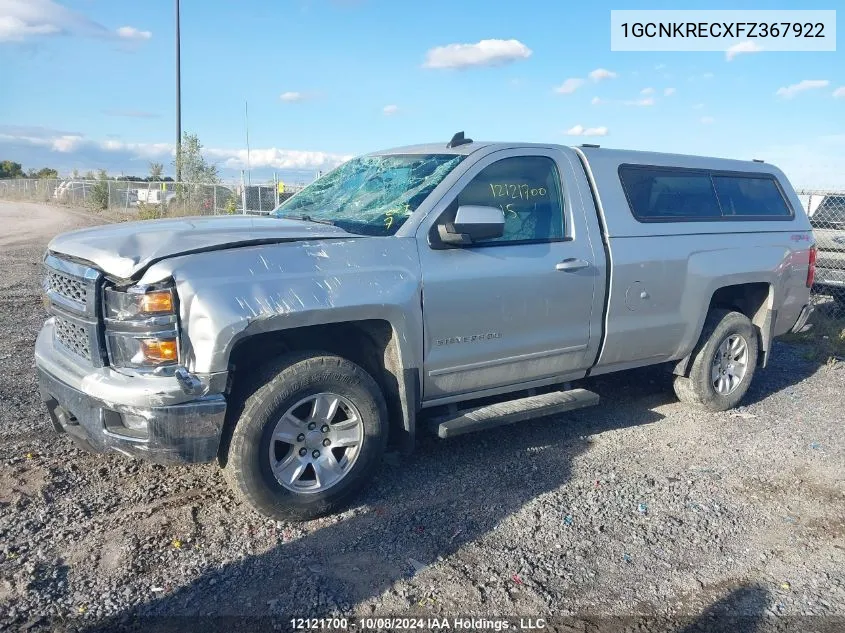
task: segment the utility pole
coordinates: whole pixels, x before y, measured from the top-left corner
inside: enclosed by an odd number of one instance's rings
[[[175,0],[176,24],[176,137],[176,182],[181,183],[181,89],[180,34],[180,0]]]
[[[249,132],[248,107],[248,102],[245,102],[245,122],[246,132],[247,160],[246,159],[247,166],[247,172],[248,184],[252,185],[251,184],[251,176],[250,155]]]

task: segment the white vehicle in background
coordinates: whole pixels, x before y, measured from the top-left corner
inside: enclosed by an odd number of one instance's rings
[[[151,188],[148,189],[140,188],[137,191],[137,203],[141,203],[157,205],[168,205],[176,200],[176,192],[174,191],[161,190],[159,187],[155,189]]]
[[[813,194],[808,196],[802,196],[801,200],[807,210],[814,235],[817,241],[818,251],[816,266],[815,292],[830,295],[840,307],[845,308],[845,195],[837,194]]]
[[[57,186],[53,193],[53,198],[61,202],[73,202],[77,200],[84,200],[90,191],[93,183],[82,181],[64,181]]]

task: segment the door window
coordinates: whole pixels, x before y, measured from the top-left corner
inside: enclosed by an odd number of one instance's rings
[[[469,205],[494,206],[502,209],[505,216],[504,234],[500,237],[473,244],[475,245],[489,245],[556,241],[564,238],[563,209],[560,181],[554,161],[544,156],[524,156],[502,159],[486,167],[464,188],[441,221],[453,219],[458,206]]]

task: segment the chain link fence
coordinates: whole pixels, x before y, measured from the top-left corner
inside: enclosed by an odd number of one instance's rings
[[[87,208],[99,211],[115,211],[142,219],[170,216],[237,214],[267,214],[283,201],[301,189],[303,185],[280,185],[276,183],[261,185],[186,183],[166,182],[145,182],[113,180],[55,179],[0,179],[0,199],[28,201]]]
[[[804,208],[808,214],[816,241],[817,248],[816,273],[813,292],[815,299],[823,301],[825,297],[830,297],[835,301],[840,311],[845,310],[845,190],[798,190],[798,194]]]

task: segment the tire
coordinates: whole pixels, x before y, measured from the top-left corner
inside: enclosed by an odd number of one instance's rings
[[[689,404],[697,405],[714,412],[729,410],[737,406],[748,390],[756,368],[759,348],[757,331],[747,316],[739,312],[724,310],[711,310],[707,317],[699,340],[692,354],[689,376],[676,376],[674,380],[674,390],[680,401]],[[744,372],[741,368],[740,360],[744,360]],[[744,343],[744,352],[738,351]],[[729,349],[733,341],[733,348]],[[741,373],[741,378],[736,378]]]
[[[224,458],[224,476],[240,497],[260,513],[277,520],[305,520],[334,512],[346,504],[367,481],[379,464],[387,443],[388,421],[385,400],[375,380],[355,363],[335,355],[316,352],[285,355],[266,366],[256,375],[254,388],[244,401]]]

